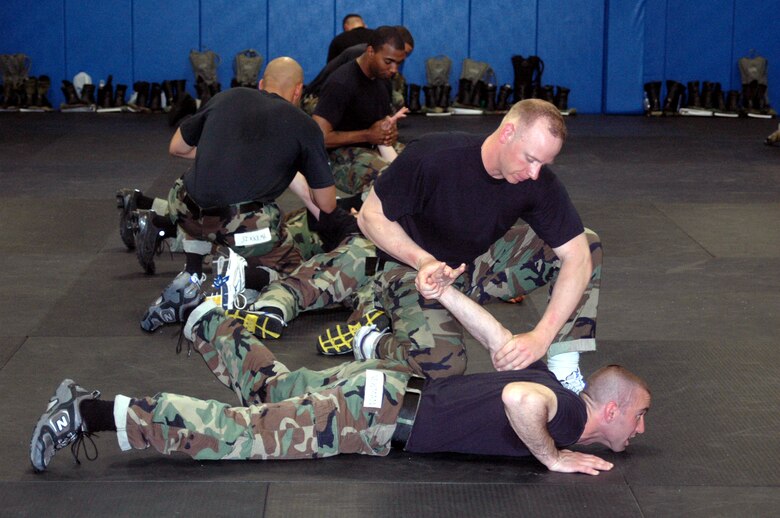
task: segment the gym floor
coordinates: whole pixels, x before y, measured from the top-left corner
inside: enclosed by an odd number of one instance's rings
[[[69,516],[251,515],[272,517],[521,516],[776,516],[780,501],[780,413],[778,407],[780,348],[780,149],[764,146],[763,139],[776,128],[777,120],[581,115],[567,119],[570,135],[555,165],[586,225],[601,234],[604,257],[596,352],[582,355],[585,374],[606,363],[621,363],[647,379],[654,393],[645,434],[636,438],[625,453],[615,454],[596,446],[587,449],[616,464],[612,471],[596,476],[550,473],[534,459],[484,458],[462,455],[414,455],[394,450],[387,458],[341,456],[318,461],[198,462],[184,456],[165,457],[150,451],[121,453],[112,433],[98,437],[99,459],[75,465],[69,450],[60,450],[45,474],[34,474],[29,462],[29,435],[58,383],[67,376],[110,399],[119,393],[140,397],[166,391],[232,402],[235,396],[216,381],[198,355],[175,354],[177,327],[146,335],[138,326],[143,311],[183,266],[183,255],[165,253],[157,258],[157,276],[144,276],[134,256],[120,243],[114,193],[120,187],[135,187],[150,195],[164,196],[189,162],[166,155],[171,131],[163,116],[132,114],[1,114],[0,127],[0,392],[3,396],[0,424],[0,515],[23,516],[53,512]],[[282,339],[267,344],[290,367],[324,368],[344,359],[316,355],[313,340],[322,329],[345,318],[347,311],[336,309],[303,315],[287,327]],[[411,117],[401,122],[402,141],[425,132],[455,129],[487,134],[499,124],[498,116]],[[518,305],[495,304],[488,307],[514,333],[530,329],[545,306],[546,293],[537,292]],[[490,370],[489,358],[472,339],[469,343],[469,373]],[[286,194],[281,203],[290,209],[296,202]]]

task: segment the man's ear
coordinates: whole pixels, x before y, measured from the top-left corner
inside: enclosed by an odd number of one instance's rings
[[[258,84],[258,89],[260,90],[264,90],[264,80],[262,79],[261,78]]]
[[[505,122],[501,127],[499,131],[499,141],[501,144],[505,144],[509,142],[514,138],[516,129],[514,123],[510,122]]]
[[[620,412],[619,406],[614,401],[610,401],[604,406],[603,415],[604,420],[606,423],[610,423],[617,418]]]

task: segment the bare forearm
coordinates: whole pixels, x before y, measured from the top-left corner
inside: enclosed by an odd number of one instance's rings
[[[355,131],[330,131],[324,134],[325,145],[327,149],[346,146],[359,143],[370,142],[370,136],[368,130],[357,130]]]
[[[505,387],[502,396],[507,416],[514,431],[534,456],[543,464],[549,468],[555,464],[558,460],[560,453],[547,429],[547,424],[550,418],[551,406],[549,396],[524,389],[522,384],[510,384]]]
[[[484,308],[453,287],[448,287],[438,300],[446,309],[450,311],[471,335],[490,352],[494,352],[498,350],[512,338],[512,333],[508,330]]]
[[[382,210],[381,202],[372,189],[363,205],[358,216],[358,224],[363,234],[384,251],[400,262],[418,269],[423,262],[435,259],[432,255],[424,250],[410,238],[399,224],[386,218]]]
[[[585,289],[589,281],[592,271],[591,255],[584,234],[573,240],[566,252],[566,256],[562,260],[562,264],[553,288],[550,300],[545,311],[536,327],[537,331],[550,343],[570,317],[582,298]]]
[[[318,219],[320,210],[313,198],[311,191],[305,178],[299,171],[289,185],[289,189],[302,200],[307,209]]]

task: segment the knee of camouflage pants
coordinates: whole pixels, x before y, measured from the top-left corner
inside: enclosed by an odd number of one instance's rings
[[[349,194],[356,194],[368,191],[378,176],[389,164],[380,156],[378,152],[367,148],[357,147],[343,147],[331,150],[329,156],[335,183],[338,189]]]
[[[381,339],[378,346],[379,357],[403,360],[407,361],[416,374],[431,378],[437,378],[463,374],[466,370],[467,362],[463,328],[450,312],[443,308],[438,302],[426,300],[419,295],[414,283],[416,271],[398,263],[386,262],[384,271],[378,274],[375,286],[375,295],[379,305],[384,308],[390,316],[392,324],[392,335]]]

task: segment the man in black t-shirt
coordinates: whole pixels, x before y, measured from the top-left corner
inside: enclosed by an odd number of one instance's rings
[[[269,61],[258,89],[233,88],[216,95],[203,110],[181,124],[171,140],[169,150],[172,155],[194,159],[193,167],[174,185],[168,196],[170,218],[184,233],[185,268],[151,305],[142,319],[140,327],[149,332],[164,324],[178,322],[183,311],[200,301],[199,288],[205,277],[202,271],[203,257],[211,252],[213,244],[224,245],[249,261],[248,274],[269,274],[265,268],[288,273],[303,261],[293,244],[285,243],[281,211],[274,201],[295,180],[310,186],[313,203],[326,214],[336,209],[335,188],[328,164],[321,131],[311,119],[298,108],[303,86],[303,72],[299,64],[290,58],[282,57]]]
[[[327,62],[329,62],[348,48],[358,44],[367,43],[372,35],[373,31],[367,28],[365,22],[359,14],[353,13],[349,13],[343,19],[342,24],[343,32],[334,37],[329,45],[327,57]]]
[[[99,400],[99,391],[89,392],[69,379],[63,381],[35,427],[30,446],[30,460],[36,471],[45,471],[56,451],[84,439],[84,435],[114,430],[121,450],[150,448],[163,454],[182,453],[199,460],[315,459],[346,453],[386,456],[393,446],[411,452],[454,452],[489,455],[534,456],[551,471],[596,474],[614,466],[596,455],[567,450],[570,445],[602,444],[614,451],[624,451],[633,437],[645,432],[645,415],[652,401],[646,382],[617,364],[600,369],[589,378],[588,388],[578,396],[563,387],[540,361],[524,369],[431,379],[421,385],[407,362],[396,360],[374,360],[350,362],[321,371],[305,369],[290,371],[253,335],[208,300],[191,312],[183,331],[221,382],[238,396],[238,406],[168,393],[140,399],[118,394],[114,400]],[[443,288],[439,301],[454,313],[484,345],[511,339],[512,335],[483,308],[453,288]]]
[[[538,324],[529,332],[521,333],[491,349],[493,363],[497,370],[523,369],[547,354],[549,367],[564,384],[576,393],[584,388],[579,368],[579,351],[595,350],[595,325],[601,267],[601,246],[596,234],[585,229],[563,185],[547,166],[559,154],[566,132],[562,116],[552,104],[534,99],[517,103],[488,138],[456,133],[426,136],[411,144],[379,177],[359,213],[359,224],[364,235],[376,243],[383,266],[377,276],[376,303],[391,315],[392,331],[369,329],[355,338],[355,356],[406,359],[419,374],[435,378],[464,373],[467,364],[462,329],[449,312],[432,300],[439,295],[431,274],[442,264],[447,267],[437,275],[458,280],[457,287],[481,305],[495,299],[510,301],[544,285],[552,285],[550,301]]]
[[[396,28],[385,26],[376,29],[364,53],[358,58],[339,67],[324,84],[313,118],[321,128],[329,155],[336,186],[342,191],[353,194],[367,190],[380,171],[390,162],[381,156],[377,146],[394,146],[397,142],[398,134],[396,122],[392,118],[391,93],[386,81],[396,72],[406,56],[404,42]]]
[[[326,65],[310,83],[305,86],[302,107],[306,112],[312,114],[316,108],[321,90],[330,75],[343,65],[355,60],[365,53],[368,46],[367,42],[348,47],[336,57],[329,61]],[[405,84],[400,69],[388,83],[388,88],[392,88],[392,105],[398,109],[405,104],[405,92],[395,88],[396,82]],[[394,26],[404,41],[405,54],[407,58],[414,51],[414,40],[409,30],[402,26]],[[400,75],[400,81],[396,80]]]

